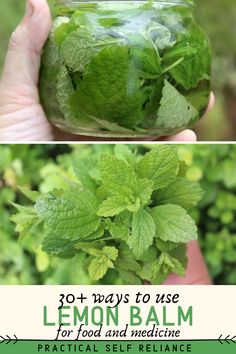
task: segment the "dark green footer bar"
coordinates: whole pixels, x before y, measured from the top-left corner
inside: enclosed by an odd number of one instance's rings
[[[14,345],[14,341],[5,341],[0,344],[0,354],[17,354],[60,353],[81,353],[104,354],[108,353],[113,354],[150,354],[172,353],[177,354],[227,354],[236,354],[236,344],[232,342],[229,344],[225,342],[222,344],[216,340],[171,341],[92,341],[56,341],[34,340],[19,340]]]

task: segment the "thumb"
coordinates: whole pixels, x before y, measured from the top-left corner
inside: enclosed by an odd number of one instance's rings
[[[50,31],[51,21],[50,10],[46,0],[27,0],[26,5],[26,9],[24,17],[22,21],[13,33],[11,37],[2,76],[2,83],[5,89],[12,87],[25,87],[30,86],[32,91],[32,86],[37,86],[40,63],[40,53]],[[37,90],[35,90],[35,94],[37,95]]]

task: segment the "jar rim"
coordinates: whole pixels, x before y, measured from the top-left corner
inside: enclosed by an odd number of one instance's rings
[[[57,0],[57,3],[62,4],[72,4],[85,3],[104,2],[123,2],[130,3],[134,2],[147,3],[147,2],[160,3],[171,5],[171,4],[175,5],[176,4],[192,6],[194,5],[195,0]]]

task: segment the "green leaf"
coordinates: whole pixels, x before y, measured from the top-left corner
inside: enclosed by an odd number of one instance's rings
[[[86,240],[90,240],[88,241],[94,240],[98,240],[98,242],[100,238],[104,235],[106,226],[105,227],[105,223],[102,221],[98,229],[92,233],[87,237],[86,236]]]
[[[115,147],[114,151],[115,155],[119,160],[123,160],[124,161],[128,164],[132,166],[134,163],[134,155],[133,153],[127,145],[121,144],[116,144]]]
[[[139,262],[134,259],[133,256],[132,252],[131,252],[129,247],[124,243],[122,243],[119,248],[119,255],[117,259],[115,264],[117,268],[124,270],[133,271],[133,272],[137,272],[141,270],[141,266],[140,266]]]
[[[136,178],[135,173],[133,168],[123,161],[118,159],[112,155],[102,155],[99,163],[101,178],[103,183],[107,188],[114,193],[124,191],[125,195],[130,190],[130,186]]]
[[[133,129],[143,118],[143,106],[145,102],[145,97],[141,89],[142,81],[138,76],[137,71],[130,65],[129,50],[129,46],[121,45],[115,45],[113,46],[108,46],[102,50],[92,58],[83,75],[77,82],[77,90],[74,99],[74,110],[80,112],[79,117],[85,116],[115,123],[126,128]],[[127,77],[129,78],[127,87]],[[96,81],[97,85],[94,84]]]
[[[195,33],[195,37],[186,38],[183,42],[180,42],[172,48],[167,51],[164,56],[163,61],[168,63],[171,68],[169,71],[170,75],[174,78],[175,81],[187,90],[194,88],[198,85],[200,81],[211,79],[207,75],[210,71],[210,57],[211,57],[209,41],[203,32],[198,28],[198,35]],[[178,65],[172,65],[178,61],[179,61]]]
[[[130,229],[125,225],[117,225],[116,223],[112,223],[109,229],[109,231],[112,237],[117,239],[121,239],[125,241],[127,241],[129,233],[130,233]]]
[[[40,221],[40,220],[36,212],[33,207],[26,207],[18,205],[14,203],[11,204],[18,210],[18,214],[12,215],[11,219],[16,225],[15,231],[19,233],[20,235],[20,240],[21,240],[27,236],[33,231],[35,227],[39,225]]]
[[[22,194],[30,200],[30,201],[35,202],[36,202],[37,199],[40,195],[40,193],[36,191],[32,191],[29,189],[22,186],[19,186],[18,188]]]
[[[127,241],[129,235],[131,231],[132,217],[132,213],[128,211],[125,211],[118,215],[114,218],[114,222],[111,223],[109,227],[109,231],[112,237],[126,241]]]
[[[96,160],[91,159],[81,160],[83,159],[78,159],[73,161],[73,169],[76,176],[83,187],[95,192],[97,186],[93,179],[92,178],[89,173],[92,169],[96,164]]]
[[[57,78],[57,83],[56,98],[58,102],[59,107],[65,118],[69,120],[70,121],[74,121],[76,116],[76,115],[73,110],[73,108],[71,102],[73,96],[75,92],[69,73],[66,67],[62,65],[61,65],[58,71]]]
[[[76,30],[76,24],[71,21],[69,21],[68,17],[59,17],[54,21],[51,33],[51,35],[54,39],[55,43],[58,45],[56,46],[61,46],[64,41],[70,36],[70,33]]]
[[[142,255],[138,260],[144,262],[151,262],[151,263],[155,262],[155,261],[158,257],[159,250],[158,252],[157,248],[153,245],[149,247]]]
[[[199,114],[196,108],[192,106],[190,102],[188,102],[184,96],[180,94],[180,92],[166,80],[164,86],[162,93],[162,98],[160,102],[160,107],[158,111],[158,116],[156,124],[157,127],[166,128],[181,128],[186,126],[198,118]]]
[[[94,132],[92,131],[98,132],[98,129],[101,129],[109,132],[113,132],[115,136],[115,134],[122,136],[125,134],[128,136],[132,136],[135,134],[137,134],[136,130],[129,129],[122,126],[114,122],[111,122],[107,120],[103,119],[98,119],[100,118],[90,116],[89,118],[93,121],[97,123],[94,128],[91,124],[89,125],[87,130]]]
[[[113,261],[115,261],[117,259],[118,255],[118,249],[117,249],[114,247],[109,246],[105,246],[104,248],[103,246],[102,252],[106,257]]]
[[[91,262],[88,269],[90,278],[96,281],[104,277],[104,276],[107,272],[109,268],[114,268],[112,261],[105,256],[101,256],[99,257],[95,257]]]
[[[168,241],[163,241],[162,239],[158,238],[156,238],[156,245],[159,251],[160,250],[162,252],[170,252],[174,249],[179,246],[179,244],[174,242]]]
[[[74,71],[78,71],[82,72],[90,60],[95,50],[95,39],[87,29],[82,28],[78,28],[68,35],[66,37],[60,47],[60,54],[66,65]]]
[[[165,187],[177,176],[179,165],[178,155],[175,146],[171,145],[161,145],[149,152],[144,155],[137,165],[137,173],[139,177],[148,179],[152,180],[154,185],[153,189],[159,189]]]
[[[188,268],[187,267],[188,262],[187,251],[187,245],[185,244],[178,244],[177,247],[176,247],[169,252],[169,255],[174,258],[178,260],[181,264],[184,269]],[[179,275],[181,275],[180,273]]]
[[[191,209],[192,207],[196,206],[201,199],[204,193],[202,189],[198,183],[189,181],[182,177],[178,177],[168,185],[168,187],[158,190],[156,194],[156,198],[159,204],[176,204],[182,207],[187,210]]]
[[[85,68],[90,61],[93,56],[100,50],[105,46],[108,46],[113,44],[118,43],[118,39],[113,37],[103,37],[102,39],[96,40],[95,38],[89,30],[84,28],[78,28],[69,34],[68,34],[63,42],[60,46],[60,53],[61,57],[67,66],[71,69],[76,72],[83,72]]]
[[[72,242],[62,238],[52,231],[50,231],[43,240],[42,245],[42,250],[50,255],[55,256],[62,258],[71,258],[76,254],[76,250],[74,247],[75,243],[73,240]]]
[[[122,278],[125,283],[125,284],[136,285],[142,285],[142,282],[139,276],[134,272],[127,270],[119,269],[119,274],[121,278]]]
[[[153,21],[149,23],[148,28],[148,33],[150,37],[155,44],[156,48],[161,51],[169,47],[172,47],[176,42],[176,41],[173,37],[173,35],[169,29],[161,24]]]
[[[52,41],[47,41],[44,48],[42,55],[42,64],[46,65],[47,66],[52,66],[56,65],[60,63],[59,58],[59,54],[57,45]]]
[[[156,227],[156,236],[161,239],[165,241],[170,241],[178,243],[181,242],[185,243],[186,242],[197,239],[197,228],[193,219],[187,214],[186,210],[177,205],[167,204],[165,205],[157,206],[151,210],[151,214],[155,223]]]
[[[101,223],[101,219],[97,215],[98,204],[94,195],[87,190],[85,191],[80,191],[73,188],[67,190],[55,191],[39,198],[36,203],[35,207],[39,217],[47,224],[49,228],[58,233],[58,238],[73,240],[77,240],[86,238],[98,229]]]
[[[131,47],[130,54],[133,61],[139,72],[140,77],[141,77],[145,79],[156,79],[161,75],[161,71],[160,60],[156,52],[153,47],[149,48],[137,47]]]
[[[162,284],[166,279],[170,273],[175,273],[180,276],[184,276],[185,274],[185,269],[181,262],[178,259],[174,258],[167,253],[163,252],[153,267],[152,278],[152,283],[155,284]]]
[[[152,281],[152,277],[153,265],[151,262],[146,262],[148,263],[144,263],[141,270],[138,272],[137,273],[140,278],[145,281],[151,282]]]
[[[108,17],[104,18],[100,18],[99,20],[99,24],[103,26],[103,27],[107,27],[120,26],[124,24],[124,23],[121,19],[113,17],[109,18],[111,17]]]
[[[132,232],[128,239],[128,244],[130,248],[134,254],[137,258],[141,257],[143,254],[149,247],[152,244],[155,233],[156,227],[151,215],[150,216],[149,212],[143,209],[140,209],[139,211],[133,214],[132,227]]]
[[[101,216],[108,217],[114,216],[119,214],[126,209],[131,204],[129,198],[126,197],[122,195],[121,196],[117,195],[109,198],[102,202],[102,203],[99,208],[97,215]]]
[[[140,201],[141,206],[145,206],[146,205],[150,202],[153,190],[153,183],[151,180],[145,179],[136,179],[138,180],[134,181],[132,186],[131,186],[135,197],[139,199]]]

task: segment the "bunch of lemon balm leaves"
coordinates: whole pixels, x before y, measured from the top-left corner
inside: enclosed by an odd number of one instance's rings
[[[181,276],[185,274],[187,264],[186,249],[186,242],[197,239],[197,228],[194,221],[189,214],[190,209],[196,205],[204,193],[198,183],[189,181],[184,178],[184,169],[179,160],[176,147],[172,145],[161,145],[142,155],[131,151],[127,146],[119,144],[115,146],[113,153],[107,154],[102,154],[98,157],[87,157],[80,160],[73,161],[74,172],[79,182],[67,180],[65,189],[56,189],[46,194],[24,190],[24,194],[35,204],[31,206],[25,206],[15,205],[19,212],[11,218],[17,225],[16,229],[23,238],[39,225],[43,226],[43,233],[41,237],[41,246],[44,251],[53,256],[70,258],[79,253],[84,253],[84,265],[91,279],[95,281],[101,279],[111,270],[116,271],[125,282],[132,283],[140,283],[144,281],[149,281],[153,284],[160,284],[173,272]]]
[[[115,2],[107,9],[96,3],[86,4],[78,4],[64,8],[59,11],[60,15],[55,21],[48,41],[44,49],[39,86],[41,101],[48,117],[58,121],[64,121],[84,131],[97,132],[98,128],[112,132],[129,133],[133,131],[145,132],[145,129],[156,127],[161,135],[172,134],[183,127],[193,125],[206,108],[209,97],[210,48],[209,42],[201,30],[191,19],[188,7],[182,7],[173,2],[172,6],[166,6],[156,9],[152,0],[145,3],[129,3]],[[180,29],[185,26],[189,21],[188,30]]]

